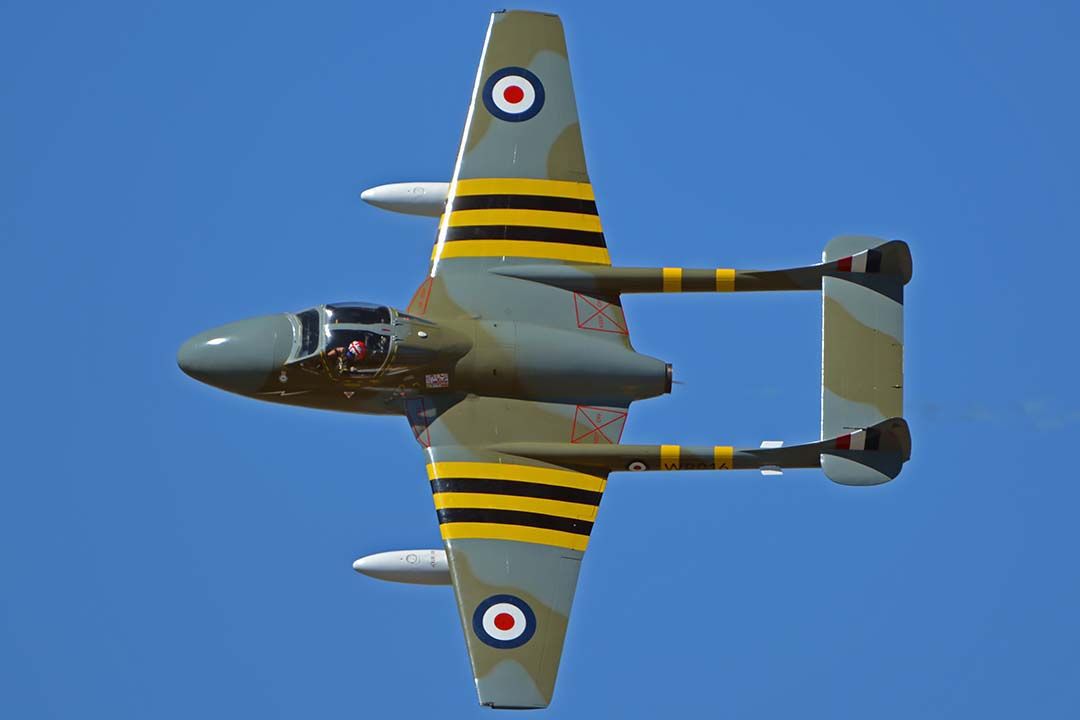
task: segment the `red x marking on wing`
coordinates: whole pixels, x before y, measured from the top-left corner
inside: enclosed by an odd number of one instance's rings
[[[571,433],[571,443],[614,444],[619,442],[627,416],[627,411],[622,409],[587,406],[577,406]]]
[[[614,333],[628,335],[620,306],[576,293],[573,297],[577,325],[579,329]]]

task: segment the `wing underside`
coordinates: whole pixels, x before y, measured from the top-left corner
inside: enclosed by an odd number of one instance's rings
[[[481,258],[611,264],[586,166],[563,29],[558,16],[513,10],[492,15],[443,216],[432,255],[432,275],[445,263],[461,258]]]
[[[493,336],[513,333],[504,321],[585,333],[582,337],[629,347],[627,324],[618,297],[573,292],[492,272],[513,265],[610,265],[608,250],[586,166],[562,23],[556,15],[508,10],[492,14],[444,210],[431,256],[430,273],[408,306],[409,312],[437,321],[473,317]]]
[[[606,481],[606,473],[589,474],[490,450],[493,443],[518,439],[595,443],[618,442],[627,408],[583,408],[579,406],[477,397],[433,398],[424,437],[429,442],[427,470],[480,702],[493,707],[533,708],[547,706],[551,700],[580,567],[596,518]]]
[[[475,321],[477,347],[485,352],[509,354],[527,338],[544,337],[573,353],[576,342],[630,345],[618,298],[592,297],[489,272],[511,264],[611,264],[585,161],[562,24],[557,15],[512,11],[492,14],[444,210],[432,254],[429,276],[408,309],[436,321],[471,316]],[[428,473],[481,705],[509,708],[545,708],[551,700],[578,575],[606,482],[606,473],[590,474],[492,451],[493,444],[514,441],[617,443],[627,407],[604,408],[481,397],[444,395],[420,399],[412,424],[428,453]],[[559,332],[537,335],[536,328]]]

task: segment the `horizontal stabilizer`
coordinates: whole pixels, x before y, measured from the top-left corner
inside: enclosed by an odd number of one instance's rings
[[[877,238],[860,236],[842,236],[829,241],[823,256],[824,264],[837,268],[822,280],[823,326],[822,353],[821,438],[841,436],[855,429],[871,427],[886,419],[903,416],[903,398],[904,286],[912,277],[911,255],[907,245],[899,241],[885,242]],[[830,466],[839,467],[840,463],[830,462]]]

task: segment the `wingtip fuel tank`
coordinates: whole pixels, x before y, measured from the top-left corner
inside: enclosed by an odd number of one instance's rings
[[[376,207],[398,213],[434,217],[438,217],[443,211],[449,188],[449,182],[407,182],[386,184],[364,190],[360,196],[363,201]]]
[[[446,585],[452,584],[445,551],[434,549],[422,550],[403,550],[383,552],[362,557],[353,562],[353,570],[379,580],[411,584]]]

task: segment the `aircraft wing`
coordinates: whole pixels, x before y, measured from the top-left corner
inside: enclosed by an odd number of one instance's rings
[[[556,15],[506,10],[492,14],[427,278],[407,310],[435,321],[473,318],[476,346],[486,353],[512,353],[527,337],[565,350],[571,366],[576,342],[613,343],[629,348],[629,337],[618,297],[582,294],[493,272],[510,265],[611,265],[585,161],[562,24]],[[551,700],[581,562],[606,482],[606,472],[591,474],[491,450],[499,442],[617,443],[627,414],[627,407],[596,407],[568,404],[471,396],[455,393],[452,377],[446,391],[406,400],[406,409],[418,439],[428,452],[427,469],[481,705],[509,708],[544,708]]]
[[[432,258],[433,266],[457,258],[508,258],[610,264],[586,166],[562,23],[556,15],[519,11],[503,11],[492,14],[450,186],[446,209],[442,217]]]
[[[414,399],[409,416],[420,443],[427,446],[427,468],[480,703],[499,708],[539,708],[550,704],[580,567],[606,483],[606,473],[589,474],[490,450],[494,442],[534,441],[602,443],[618,442],[626,416],[626,408],[582,408],[578,406],[472,396],[462,398],[443,395]]]
[[[604,334],[607,341],[628,345],[626,324],[618,297],[591,297],[496,274],[492,270],[521,265],[610,265],[608,250],[587,171],[562,22],[556,15],[519,11],[492,13],[443,213],[439,222],[429,275],[409,305],[409,312],[430,318],[467,315],[494,320],[512,320],[568,330],[591,329]]]

